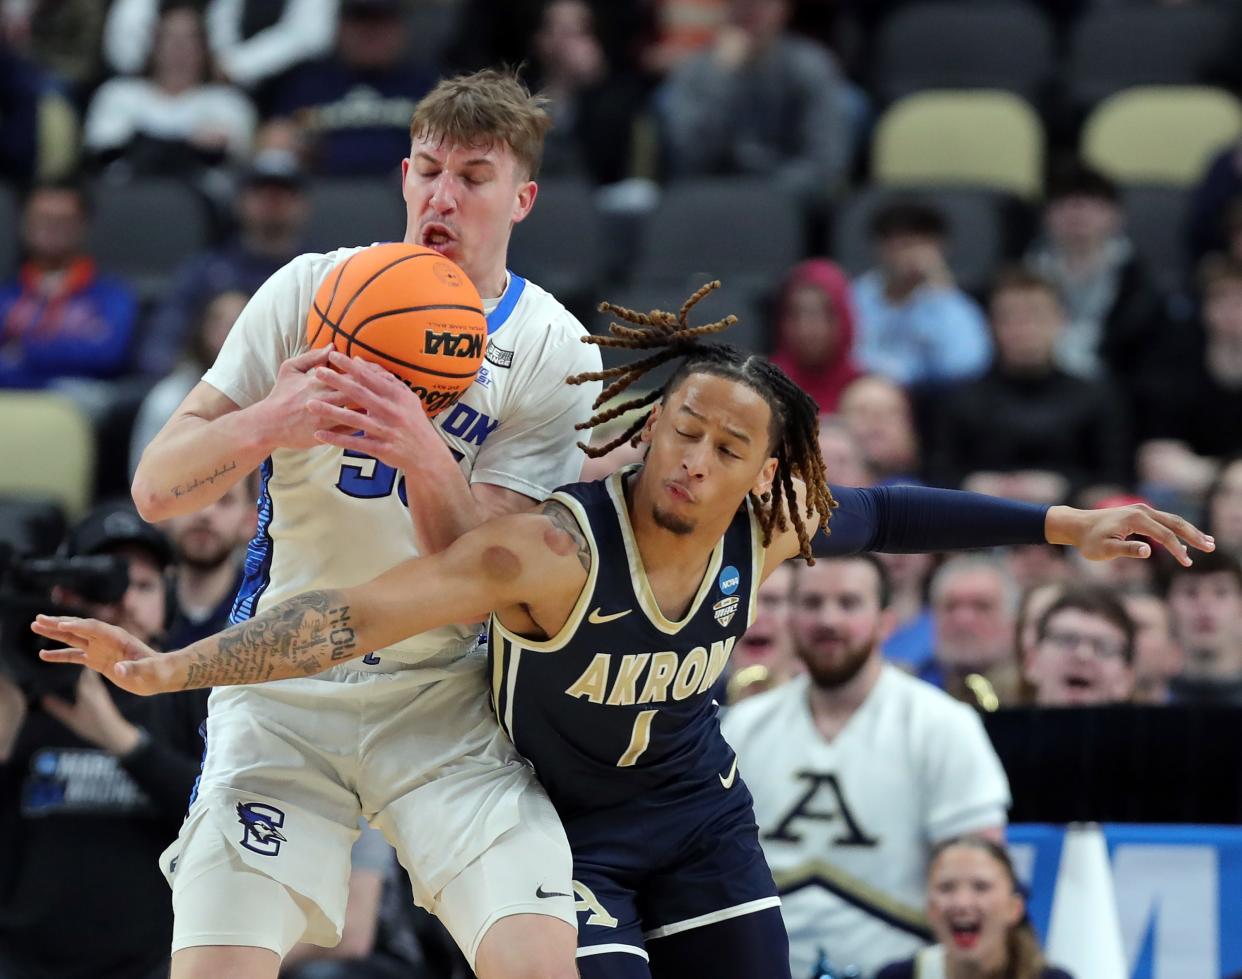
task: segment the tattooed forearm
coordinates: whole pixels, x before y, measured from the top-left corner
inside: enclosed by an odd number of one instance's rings
[[[237,469],[237,462],[234,460],[220,465],[211,473],[195,478],[188,483],[172,485],[170,491],[173,496],[178,498],[192,492],[202,486],[212,484],[221,477]]]
[[[359,655],[351,611],[340,591],[314,591],[292,598],[225,632],[188,648],[185,688],[254,683],[291,677],[313,675],[340,661]]]
[[[543,504],[541,512],[553,525],[557,529],[568,535],[577,552],[577,557],[583,569],[589,572],[591,563],[591,552],[586,537],[573,514],[561,503],[554,501],[550,501]]]

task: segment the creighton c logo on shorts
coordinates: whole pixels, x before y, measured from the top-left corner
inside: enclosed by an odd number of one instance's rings
[[[242,846],[260,855],[275,856],[279,853],[281,843],[287,840],[278,829],[284,824],[285,814],[275,807],[256,802],[237,804],[236,810],[244,831],[241,841]]]

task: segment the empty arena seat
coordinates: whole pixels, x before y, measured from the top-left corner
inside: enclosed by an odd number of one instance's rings
[[[924,89],[987,88],[1010,91],[1031,101],[1039,100],[1055,68],[1055,35],[1045,15],[1032,4],[1007,0],[982,4],[938,0],[903,6],[884,21],[877,36],[873,66],[874,90],[885,103]]]
[[[536,203],[529,215],[514,228],[509,251],[509,267],[569,304],[579,297],[591,301],[602,274],[604,237],[601,217],[595,205],[592,186],[581,180],[549,178],[540,180]]]
[[[59,504],[72,519],[85,513],[92,491],[95,460],[94,440],[89,422],[71,400],[59,395],[42,392],[0,392],[0,414],[5,426],[5,465],[0,468],[0,495],[49,499]]]
[[[206,204],[189,186],[175,179],[151,178],[124,184],[109,184],[95,188],[88,248],[103,270],[127,280],[146,299],[155,298],[180,262],[210,245],[210,227]]]
[[[723,178],[676,182],[665,189],[657,207],[646,221],[634,281],[683,283],[695,279],[697,283],[717,277],[727,284],[762,290],[771,287],[803,254],[805,230],[796,200],[761,179]]]
[[[872,219],[881,208],[896,201],[913,201],[935,207],[944,217],[948,226],[947,257],[957,282],[968,291],[979,292],[985,289],[1008,251],[1007,214],[1022,207],[1015,199],[1004,193],[984,188],[952,187],[863,188],[846,197],[834,214],[826,247],[826,253],[853,277],[870,268],[875,260],[869,230]]]
[[[1159,183],[1184,186],[1197,182],[1212,154],[1242,135],[1242,103],[1224,90],[1207,87],[1146,86],[1119,91],[1094,109],[1084,124],[1080,150],[1082,158],[1120,183]]]
[[[1181,286],[1187,269],[1187,250],[1186,227],[1189,193],[1184,188],[1164,185],[1135,185],[1123,189],[1123,204],[1130,236],[1136,248],[1161,288],[1167,291]]]
[[[877,183],[894,186],[945,185],[978,185],[1034,198],[1042,189],[1045,137],[1039,118],[1028,103],[1011,93],[991,90],[946,90],[920,93],[899,100],[884,113],[877,125],[873,145],[873,177]]]
[[[1091,10],[1076,24],[1069,42],[1067,82],[1071,99],[1079,106],[1091,105],[1122,89],[1142,85],[1164,84],[1168,85],[1201,83],[1224,58],[1233,39],[1234,12],[1207,3],[1172,7],[1160,4],[1124,4]]]
[[[310,216],[304,239],[309,250],[327,252],[336,248],[403,240],[405,228],[405,209],[399,181],[395,178],[325,178],[314,181],[309,188]]]
[[[7,184],[0,182],[0,280],[7,279],[15,273],[17,267],[20,244],[20,203],[16,190]]]

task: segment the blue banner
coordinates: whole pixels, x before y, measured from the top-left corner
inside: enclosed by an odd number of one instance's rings
[[[1131,979],[1217,979],[1242,973],[1242,829],[1228,827],[1104,825],[1116,894],[1122,937]],[[1056,826],[1012,825],[1007,834],[1015,865],[1029,887],[1029,913],[1040,935],[1046,938],[1061,857],[1064,828]]]

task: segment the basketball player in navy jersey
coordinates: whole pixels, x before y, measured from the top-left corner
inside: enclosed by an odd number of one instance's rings
[[[656,350],[633,365],[604,372],[610,398],[660,362],[682,361],[663,388],[618,408],[654,406],[617,441],[636,436],[649,447],[643,463],[598,482],[565,486],[535,512],[500,517],[469,532],[440,553],[407,562],[362,586],[304,593],[183,651],[158,656],[119,629],[90,620],[40,617],[35,630],[75,648],[44,653],[46,659],[88,665],[137,694],[307,676],[443,623],[478,620],[490,613],[493,699],[501,724],[547,788],[572,844],[579,925],[578,970],[589,979],[699,976],[776,979],[789,976],[788,946],[773,882],[761,851],[748,791],[720,731],[711,690],[754,613],[755,594],[763,578],[790,556],[809,557],[809,540],[839,503],[831,524],[832,550],[932,550],[1041,541],[1077,545],[1088,558],[1147,557],[1152,547],[1133,533],[1158,541],[1188,564],[1184,541],[1207,551],[1213,542],[1182,519],[1140,505],[1097,512],[1016,504],[978,495],[918,488],[846,489],[827,486],[817,446],[816,404],[766,360],[731,347],[695,342],[733,319],[690,328],[685,317],[693,298],[678,315],[611,310],[633,324],[591,341]],[[351,424],[347,409],[333,409],[334,423]],[[600,411],[584,428],[615,416]]]

